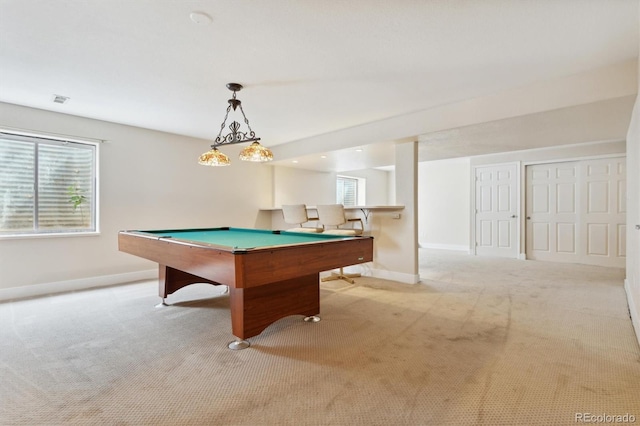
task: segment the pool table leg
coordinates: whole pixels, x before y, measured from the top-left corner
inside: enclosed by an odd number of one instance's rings
[[[320,298],[319,275],[318,273],[248,288],[240,288],[230,287],[231,318],[233,335],[242,341],[259,334],[270,325],[282,318],[292,315],[302,315],[309,318],[318,318],[306,321],[315,322],[319,321]]]
[[[170,306],[165,301],[168,295],[188,285],[196,283],[206,283],[215,285],[219,285],[221,284],[189,273],[164,265],[159,264],[159,295],[162,300],[156,307]]]

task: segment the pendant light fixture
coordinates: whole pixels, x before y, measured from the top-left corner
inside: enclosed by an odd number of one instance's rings
[[[236,83],[227,83],[227,88],[233,92],[232,99],[228,100],[229,105],[227,108],[225,116],[218,135],[211,146],[212,149],[202,154],[199,158],[198,163],[202,165],[215,166],[226,166],[230,164],[229,157],[217,149],[221,145],[228,145],[240,143],[247,143],[251,142],[251,145],[243,149],[240,153],[239,158],[244,161],[259,162],[265,162],[273,160],[273,154],[268,148],[264,147],[259,143],[260,139],[256,137],[255,133],[251,128],[242,107],[241,101],[237,98],[236,93],[244,87],[240,84]],[[246,132],[241,131],[241,124],[236,121],[231,122],[228,127],[230,132],[224,136],[222,136],[229,114],[233,109],[234,113],[238,108],[248,129]]]

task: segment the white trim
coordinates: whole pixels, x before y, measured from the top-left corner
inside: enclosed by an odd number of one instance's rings
[[[410,274],[398,272],[384,270],[378,269],[372,269],[371,271],[373,277],[388,280],[400,282],[408,284],[416,284],[420,282],[420,278],[419,274]]]
[[[0,235],[0,240],[8,239],[25,239],[56,238],[79,237],[92,237],[99,236],[102,234],[98,231],[83,231],[79,232],[69,232],[35,233],[14,234]]]
[[[518,215],[519,217],[519,235],[518,239],[519,243],[518,249],[519,253],[518,258],[521,260],[527,260],[526,248],[527,240],[527,221],[526,216],[527,210],[527,206],[526,202],[528,193],[527,192],[527,166],[524,161],[519,161],[519,207],[520,211]]]
[[[470,161],[470,202],[469,206],[470,210],[469,244],[469,253],[472,255],[477,255],[476,244],[476,172],[476,166],[472,165]]]
[[[429,163],[438,163],[461,164],[470,163],[470,161],[472,157],[471,156],[468,156],[464,157],[460,157],[446,158],[431,160],[422,160],[418,161],[418,164]],[[383,169],[385,168],[381,167],[377,169]]]
[[[634,330],[639,344],[640,344],[640,318],[638,315],[639,311],[636,302],[633,298],[629,280],[625,278],[624,283],[624,287],[627,297],[628,305],[631,318],[632,324]]]
[[[516,241],[517,253],[515,258],[518,258],[522,249],[524,237],[523,234],[526,224],[524,216],[525,208],[524,204],[526,196],[526,193],[523,189],[524,176],[522,174],[523,170],[522,161],[519,160],[515,162],[516,164],[516,195],[517,199],[516,201],[517,209],[516,216],[517,214]]]
[[[570,148],[581,147],[593,145],[606,144],[614,143],[625,142],[625,139],[608,139],[606,140],[602,140],[570,144],[541,147],[510,151],[482,154],[475,155],[472,157],[480,157],[497,156],[503,154],[508,154],[517,152],[520,153],[527,153],[539,151],[558,150],[556,149]]]
[[[28,130],[6,126],[0,126],[0,132],[5,132],[28,137],[44,137],[55,140],[74,142],[88,143],[96,145],[107,142],[106,140],[81,136],[76,136],[42,131]]]
[[[443,244],[431,243],[420,244],[420,248],[434,249],[447,250],[470,252],[470,247],[466,245]]]
[[[51,294],[113,285],[142,280],[155,279],[158,275],[158,269],[125,273],[85,278],[24,286],[0,289],[0,301],[19,299],[47,295]]]
[[[394,281],[410,284],[416,284],[420,282],[420,276],[417,274],[410,274],[379,269],[374,269],[371,262],[361,264],[348,266],[343,268],[345,273],[361,273],[363,277],[369,276],[371,277]],[[329,276],[333,272],[337,272],[337,269],[330,271],[324,271],[320,273],[320,279]]]
[[[612,153],[610,154],[605,154],[588,156],[574,157],[570,157],[559,159],[543,160],[539,160],[522,162],[522,166],[525,168],[532,165],[546,164],[550,164],[566,162],[574,162],[590,160],[594,160],[610,158],[626,158],[626,153]]]

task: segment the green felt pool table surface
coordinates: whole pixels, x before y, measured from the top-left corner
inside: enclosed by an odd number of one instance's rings
[[[139,231],[161,238],[171,238],[190,241],[200,243],[231,247],[232,249],[245,250],[263,247],[277,246],[299,244],[341,239],[345,236],[322,234],[314,234],[240,228],[210,228],[208,229],[192,229],[149,231]]]

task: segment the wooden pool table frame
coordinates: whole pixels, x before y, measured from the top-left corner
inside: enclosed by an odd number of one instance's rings
[[[198,283],[223,284],[229,287],[232,330],[233,335],[242,340],[258,335],[273,322],[290,315],[317,316],[320,310],[319,272],[372,261],[373,257],[373,237],[347,237],[335,239],[319,239],[313,242],[242,249],[174,238],[159,237],[143,231],[120,231],[118,238],[119,250],[159,263],[159,295],[163,300],[170,294],[190,284]],[[215,228],[222,231],[230,228]]]

